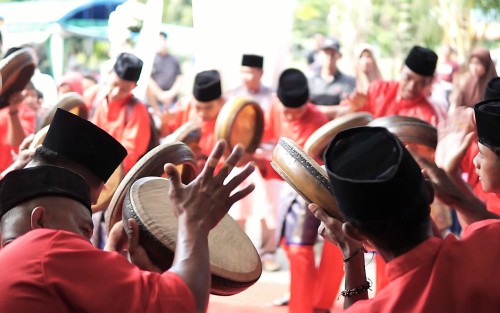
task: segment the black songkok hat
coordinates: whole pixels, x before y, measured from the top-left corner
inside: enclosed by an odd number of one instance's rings
[[[405,65],[411,70],[416,73],[423,76],[433,76],[435,71],[438,58],[437,54],[433,51],[429,49],[418,46],[414,46],[410,51],[405,61]]]
[[[124,159],[127,154],[126,149],[115,139],[105,131],[100,128],[89,121],[62,109],[57,109],[46,136],[42,144],[46,148],[58,153],[60,155],[85,167],[105,183],[111,175]]]
[[[489,99],[476,104],[474,108],[476,123],[478,139],[479,142],[484,145],[491,148],[500,148],[500,98],[492,98],[494,99]]]
[[[377,221],[402,216],[415,210],[422,209],[421,204],[428,204],[422,191],[424,180],[418,165],[396,136],[391,133],[385,128],[364,126],[345,130],[336,135],[325,152],[324,159],[331,186],[341,212],[347,219],[351,218],[360,221]]]
[[[242,58],[242,66],[246,66],[249,67],[262,69],[263,67],[263,63],[264,59],[262,56],[256,55],[244,54]]]
[[[11,171],[0,182],[0,217],[4,215],[9,210],[22,203],[38,197],[51,196],[57,196],[71,198],[83,204],[91,212],[90,194],[89,187],[85,180],[79,175],[66,169],[60,167],[48,165],[44,165]]]
[[[279,82],[277,90],[277,96],[285,107],[295,108],[300,107],[308,101],[309,97],[309,91],[308,82],[306,76],[300,70],[291,68],[286,70],[280,75]]]
[[[495,98],[500,98],[500,77],[493,77],[488,83],[485,92],[484,96],[484,100],[487,100]]]
[[[202,71],[196,75],[193,87],[193,95],[198,101],[203,102],[208,102],[220,98],[222,94],[220,75],[218,71],[214,70],[209,70],[207,71]]]
[[[118,57],[114,65],[114,70],[118,76],[124,80],[136,82],[138,81],[140,76],[143,65],[143,61],[136,56],[132,54],[128,53],[121,53]]]

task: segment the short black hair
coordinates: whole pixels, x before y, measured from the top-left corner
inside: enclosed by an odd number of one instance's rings
[[[162,30],[159,34],[159,36],[164,38],[165,39],[169,38],[168,37],[167,33],[163,31]]]

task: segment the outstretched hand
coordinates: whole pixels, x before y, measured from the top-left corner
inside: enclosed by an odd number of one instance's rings
[[[199,229],[208,231],[215,227],[228,211],[233,204],[248,195],[254,189],[254,185],[249,185],[237,192],[233,192],[256,168],[251,164],[247,164],[241,173],[240,173],[227,182],[224,182],[243,155],[244,150],[240,145],[236,146],[226,160],[216,175],[214,172],[222,157],[227,144],[220,139],[216,144],[205,165],[199,176],[189,184],[185,186],[181,182],[180,175],[174,164],[166,164],[164,169],[171,182],[170,197],[175,205],[175,209],[178,217],[188,224],[195,225]]]

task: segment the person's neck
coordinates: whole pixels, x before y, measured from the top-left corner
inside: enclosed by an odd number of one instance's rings
[[[338,71],[336,65],[331,65],[333,66],[324,67],[322,71],[322,77],[328,80],[331,80],[337,75]]]
[[[408,242],[404,247],[392,248],[385,248],[378,245],[376,243],[370,242],[375,248],[378,253],[379,253],[386,263],[387,263],[408,252],[416,247],[426,240],[434,236],[430,224],[421,227],[426,227],[420,233],[420,235],[412,236],[412,242]]]

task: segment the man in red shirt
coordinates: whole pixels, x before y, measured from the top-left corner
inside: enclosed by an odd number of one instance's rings
[[[432,50],[418,46],[414,46],[410,51],[401,70],[399,81],[386,81],[378,80],[371,83],[366,95],[355,92],[342,103],[344,105],[338,110],[343,110],[342,114],[353,111],[366,111],[371,113],[374,118],[391,115],[400,115],[418,118],[436,126],[438,122],[436,112],[433,107],[428,101],[426,92],[432,83],[438,57]]]
[[[254,167],[250,165],[225,185],[224,181],[242,155],[244,150],[240,147],[229,156],[218,174],[214,176],[214,169],[226,147],[222,141],[217,144],[200,176],[187,186],[181,184],[180,175],[174,164],[166,164],[165,171],[171,181],[170,196],[174,203],[178,219],[178,238],[173,266],[162,274],[143,271],[130,264],[118,253],[101,251],[94,248],[88,241],[92,233],[89,187],[81,176],[59,167],[42,166],[13,171],[0,182],[0,227],[9,224],[12,216],[29,214],[32,231],[14,240],[3,238],[4,247],[0,252],[0,312],[205,312],[207,307],[210,283],[210,267],[207,234],[224,216],[232,204],[250,193],[254,186],[249,186],[238,192],[232,194],[233,189],[253,171]]]
[[[197,123],[201,129],[201,136],[199,144],[201,151],[201,158],[205,160],[213,147],[216,141],[214,130],[217,117],[225,101],[222,95],[221,81],[219,72],[215,70],[209,70],[198,73],[195,78],[193,86],[193,92],[191,97],[179,101],[175,106],[172,113],[173,116],[169,125],[170,130],[173,131],[185,123],[189,121]]]
[[[141,156],[145,154],[152,135],[151,131],[149,114],[145,105],[135,98],[132,91],[136,86],[141,73],[143,62],[133,54],[127,53],[121,53],[118,57],[109,78],[109,86],[107,86],[106,92],[102,99],[96,98],[100,102],[96,108],[93,117],[93,122],[98,126],[106,131],[123,145],[126,149],[128,154],[123,163],[125,172],[128,172]],[[95,97],[101,97],[100,91]]]
[[[476,221],[465,230],[461,241],[451,234],[444,239],[432,236],[429,204],[433,201],[433,190],[424,179],[419,166],[398,139],[385,128],[371,127],[360,127],[343,131],[334,138],[325,153],[325,163],[338,206],[344,217],[343,223],[328,216],[314,204],[309,209],[324,223],[325,229],[321,232],[326,238],[338,244],[345,258],[346,288],[342,293],[345,298],[344,305],[348,312],[451,312],[498,311],[500,307],[498,295],[500,287],[495,283],[500,277],[492,270],[500,260],[500,253],[489,248],[500,243],[500,221],[492,215],[482,208],[473,208],[474,214],[466,214]],[[364,245],[374,248],[386,260],[389,285],[369,301],[367,291],[371,284],[366,280],[364,258]],[[492,168],[493,163],[484,164],[490,171],[483,178],[491,174],[496,177],[500,167],[499,162]],[[493,139],[498,144],[498,132],[486,134],[482,140]],[[484,108],[484,112],[498,124],[498,115],[493,117],[489,108]],[[493,179],[490,187],[500,188],[499,180]]]
[[[307,210],[305,200],[287,185],[283,189],[279,211],[280,215],[277,232],[279,236],[284,235],[285,247],[290,263],[291,278],[289,312],[308,313],[316,309],[325,311],[331,308],[343,276],[340,267],[341,256],[336,249],[329,243],[324,244],[322,260],[319,269],[316,268],[313,248],[317,238],[317,228],[320,222]],[[330,119],[309,101],[309,91],[307,79],[303,73],[296,69],[287,69],[280,75],[277,96],[271,108],[268,138],[276,138],[285,137],[290,138],[302,148],[310,135]]]

